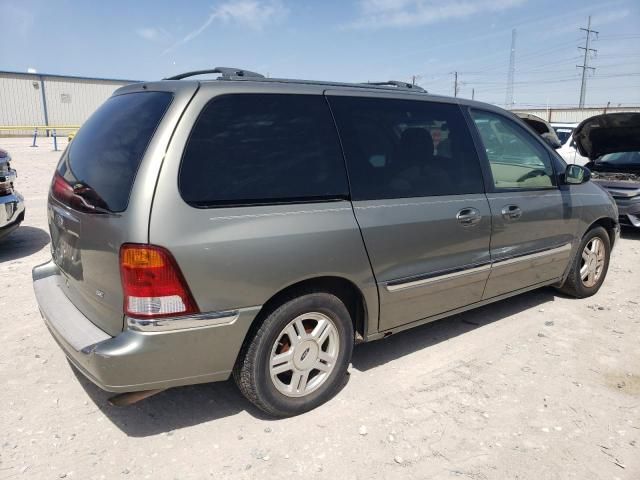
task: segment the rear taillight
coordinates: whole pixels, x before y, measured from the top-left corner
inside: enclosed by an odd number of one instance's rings
[[[74,194],[72,186],[68,184],[60,174],[56,172],[53,179],[51,187],[51,192],[52,196],[61,202],[66,205],[73,206],[74,200]]]
[[[62,203],[80,212],[86,213],[99,214],[108,213],[106,204],[88,187],[79,182],[75,187],[71,185],[57,172],[54,175],[51,187],[51,192],[52,196]]]
[[[172,256],[166,249],[157,246],[136,244],[124,244],[120,250],[120,266],[124,295],[124,314],[133,317],[152,318],[199,313],[198,308],[178,267]]]

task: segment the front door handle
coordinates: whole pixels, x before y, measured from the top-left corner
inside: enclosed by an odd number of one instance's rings
[[[507,220],[515,220],[519,219],[522,215],[522,210],[516,205],[508,205],[502,208],[502,216]]]
[[[466,227],[471,226],[477,225],[481,221],[482,217],[480,213],[477,209],[468,207],[470,208],[464,208],[457,213],[456,218],[460,224]]]

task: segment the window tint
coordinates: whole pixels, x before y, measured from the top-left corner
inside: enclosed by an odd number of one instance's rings
[[[146,149],[157,127],[172,99],[172,94],[167,92],[140,92],[111,97],[86,121],[71,143],[58,168],[58,173],[70,184],[81,182],[90,188],[99,203],[115,213],[126,209],[130,192],[140,163]]]
[[[496,188],[542,188],[554,186],[553,171],[550,157],[545,149],[541,147],[531,135],[512,121],[504,117],[489,112],[473,110],[471,113],[483,142],[491,168],[494,182]]]
[[[348,187],[345,168],[334,124],[325,97],[306,95],[246,94],[233,94],[215,98],[204,108],[194,127],[185,150],[180,171],[179,187],[184,200],[195,206],[228,205],[246,203],[270,203],[284,201],[307,201],[348,197]]]
[[[459,108],[454,105],[409,100],[349,97],[330,97],[330,103],[336,117],[346,156],[353,198],[357,200],[463,194],[483,192],[483,181],[477,156],[471,137]]]

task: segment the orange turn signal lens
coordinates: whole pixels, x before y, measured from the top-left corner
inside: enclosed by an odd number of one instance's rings
[[[161,253],[155,249],[143,248],[130,248],[123,249],[122,254],[121,264],[123,267],[136,268],[143,268],[164,267],[164,262]]]

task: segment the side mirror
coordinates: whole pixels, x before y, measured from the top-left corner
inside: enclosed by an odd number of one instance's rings
[[[544,133],[540,135],[552,148],[557,149],[561,148],[562,146],[561,142],[559,141],[558,137],[550,133]]]
[[[591,176],[590,170],[580,165],[571,164],[567,166],[564,175],[564,182],[567,184],[581,184],[586,182],[590,180]]]

